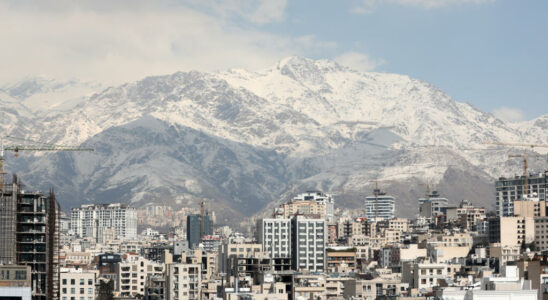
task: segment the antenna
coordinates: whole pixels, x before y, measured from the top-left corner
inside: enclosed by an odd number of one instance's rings
[[[204,198],[201,202],[201,229],[200,236],[202,239],[205,234],[205,202]]]

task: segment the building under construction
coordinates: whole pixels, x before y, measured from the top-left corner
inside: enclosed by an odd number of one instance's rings
[[[546,194],[548,186],[548,170],[543,173],[537,174],[529,174],[526,181],[526,177],[522,175],[511,178],[500,177],[495,183],[496,195],[496,212],[498,217],[513,216],[514,214],[514,201],[522,199],[527,190],[527,196],[533,196],[538,197],[539,201],[544,201],[548,200]],[[525,181],[527,184],[527,188],[525,188]]]
[[[23,265],[30,266],[32,295],[32,299],[58,299],[58,258],[59,254],[58,235],[59,206],[52,190],[48,196],[38,192],[29,192],[25,191],[15,175],[11,184],[2,184],[0,191],[0,265]]]

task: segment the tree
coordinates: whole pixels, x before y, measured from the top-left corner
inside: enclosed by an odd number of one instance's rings
[[[97,300],[113,300],[114,298],[114,293],[113,295],[114,287],[114,283],[112,279],[107,282],[103,280],[100,280],[99,283]]]

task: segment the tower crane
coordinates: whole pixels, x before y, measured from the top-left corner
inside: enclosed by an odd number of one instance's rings
[[[0,138],[0,190],[3,190],[4,186],[5,174],[5,152],[10,151],[14,152],[15,157],[18,157],[20,151],[94,151],[94,149],[85,147],[77,146],[58,145],[54,144],[39,142],[34,141],[10,136],[5,136],[4,138]],[[11,140],[16,141],[9,145],[4,145],[4,140]]]
[[[526,153],[521,154],[512,154],[507,157],[512,158],[522,158],[523,160],[524,178],[523,195],[526,196],[528,195],[528,181],[529,177],[528,168],[528,157]],[[503,146],[512,147],[528,147],[532,149],[541,147],[544,148],[548,148],[548,144],[534,144],[518,143],[496,142],[487,142],[483,144]]]

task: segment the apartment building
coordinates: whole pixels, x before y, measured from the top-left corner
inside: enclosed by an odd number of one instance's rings
[[[85,204],[78,208],[71,209],[71,229],[80,237],[91,237],[100,242],[104,241],[106,236],[111,237],[113,231],[118,239],[133,238],[137,237],[137,213],[135,208],[119,203],[112,204]]]
[[[166,265],[166,293],[167,299],[174,300],[197,300],[202,299],[201,294],[201,265],[199,264],[171,263]]]
[[[325,259],[326,251],[325,247],[327,238],[326,221],[321,219],[307,219],[302,216],[297,216],[292,219],[292,249],[291,256],[293,260],[293,266],[295,270],[306,270],[314,272],[323,272],[325,269]]]
[[[60,300],[94,300],[96,296],[96,285],[99,272],[92,270],[86,271],[81,269],[69,268],[61,268],[60,273]]]
[[[145,296],[145,284],[148,276],[157,275],[162,275],[164,268],[164,264],[150,261],[137,255],[128,255],[124,255],[124,260],[118,263],[117,270],[118,285],[121,297],[130,297]]]
[[[292,239],[291,241],[292,225],[291,219],[281,218],[274,218],[270,219],[259,219],[257,222],[257,228],[256,237],[258,241],[262,246],[264,252],[272,258],[281,257],[291,257]]]
[[[514,201],[523,198],[524,190],[525,176],[516,176],[512,178],[501,177],[495,182],[496,196],[496,212],[497,216],[514,216]],[[548,170],[543,173],[537,174],[530,174],[528,178],[528,193],[531,194],[536,193],[540,201],[546,201],[546,189],[548,185]]]

